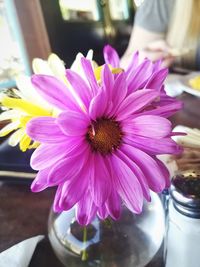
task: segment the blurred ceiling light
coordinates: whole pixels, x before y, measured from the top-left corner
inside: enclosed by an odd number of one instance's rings
[[[60,1],[62,4],[63,5],[67,8],[72,10],[83,11],[88,12],[94,9],[95,7],[96,9],[96,1],[94,0],[90,1],[92,0],[86,0],[82,1],[78,0],[60,0]]]
[[[137,7],[141,5],[144,0],[134,0],[135,4]]]
[[[70,12],[84,12],[92,15],[93,20],[99,20],[99,14],[96,0],[86,0],[82,1],[78,0],[59,0],[59,3],[61,10],[62,15],[65,20],[69,20],[70,18]]]

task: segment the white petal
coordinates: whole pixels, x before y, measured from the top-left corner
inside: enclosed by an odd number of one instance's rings
[[[16,89],[13,89],[14,94],[20,98],[24,99],[24,97],[20,90]]]
[[[6,135],[13,131],[14,129],[15,131],[18,127],[20,123],[20,121],[15,121],[13,122],[12,122],[8,124],[0,130],[0,135],[1,137]]]
[[[23,75],[19,75],[16,80],[17,86],[20,91],[22,94],[24,99],[33,103],[35,103],[40,106],[47,110],[51,110],[52,108],[52,106],[47,103],[37,92],[33,85],[32,85],[30,77]]]
[[[90,49],[87,54],[86,57],[87,59],[92,61],[93,59],[93,51],[94,50]]]
[[[65,71],[66,73],[64,62],[55,54],[51,54],[48,59],[48,63],[49,67],[51,70],[54,76],[58,78],[59,79],[64,80],[64,82],[66,82]]]
[[[74,71],[80,75],[89,86],[88,80],[83,69],[81,62],[81,58],[83,58],[84,57],[82,53],[78,53],[76,56],[76,58],[72,64],[70,69]],[[89,55],[86,56],[90,57],[91,55],[91,54],[93,51],[91,50],[92,52],[90,52],[90,50],[88,52]],[[91,62],[92,64],[92,61]]]
[[[64,63],[57,55],[52,53],[49,57],[47,61],[43,60],[39,58],[35,58],[32,63],[33,70],[35,74],[42,74],[47,75],[54,76],[63,81],[66,83],[67,81],[65,75],[65,67]]]
[[[14,147],[15,146],[17,145],[25,134],[25,133],[24,129],[20,129],[18,130],[11,135],[9,139],[9,145]]]
[[[47,61],[43,60],[39,58],[35,58],[34,60],[33,58],[32,64],[33,72],[36,74],[42,74],[49,75],[53,75],[53,73]]]
[[[21,93],[22,98],[23,98],[29,101],[35,101],[36,98],[37,100],[38,94],[33,86],[31,82],[30,77],[23,75],[21,75],[16,78],[16,83],[18,88]]]
[[[81,67],[81,61],[80,61],[83,56],[84,58],[83,54],[79,52],[76,56],[76,57],[70,68],[72,70],[78,73],[79,73],[79,71]]]
[[[0,121],[9,120],[13,118],[18,118],[24,113],[19,112],[21,111],[13,110],[8,110],[6,111],[1,113],[0,116]]]
[[[0,103],[2,100],[6,95],[6,93],[4,92],[0,92]]]
[[[98,67],[98,63],[97,65],[96,61],[93,60],[93,51],[94,50],[90,49],[87,54],[86,56],[86,60],[87,59],[91,61],[92,68],[94,69]]]

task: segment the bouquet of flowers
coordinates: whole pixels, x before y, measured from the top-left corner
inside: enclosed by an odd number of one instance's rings
[[[24,77],[17,80],[18,90],[14,90],[14,96],[10,96],[5,93],[1,95],[0,102],[5,111],[0,116],[0,120],[10,119],[12,121],[0,131],[0,135],[4,136],[12,132],[9,142],[13,146],[19,144],[22,151],[32,148],[36,148],[32,155],[30,164],[38,173],[31,186],[32,192],[37,192],[56,185],[57,189],[54,201],[54,211],[59,212],[76,207],[76,218],[79,224],[88,225],[96,215],[103,220],[109,216],[116,221],[120,216],[122,202],[134,213],[142,212],[143,198],[150,202],[150,191],[159,192],[170,185],[169,173],[166,167],[156,156],[163,154],[179,154],[182,150],[171,137],[177,133],[172,132],[172,124],[167,118],[182,108],[182,103],[166,95],[163,83],[168,73],[167,69],[161,67],[161,61],[153,63],[147,59],[141,60],[137,51],[133,56],[130,63],[125,70],[121,68],[118,53],[108,44],[104,49],[105,65],[99,66],[92,60],[92,51],[85,57],[79,53],[70,70],[65,68],[64,63],[53,53],[46,62],[37,58],[33,62],[34,75],[30,78]]]

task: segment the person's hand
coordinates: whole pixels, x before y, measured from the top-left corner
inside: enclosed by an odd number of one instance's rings
[[[175,59],[175,57],[172,53],[171,51],[172,51],[171,47],[167,44],[165,40],[157,40],[150,43],[144,48],[140,51],[140,55],[144,58],[146,57],[147,58],[154,62],[160,59],[162,59],[162,65],[163,67],[167,67],[171,66]]]
[[[172,52],[174,50],[163,40],[158,40],[151,42],[146,46],[143,49],[139,49],[140,54],[140,58],[147,58],[154,62],[160,59],[162,59],[162,65],[163,67],[167,67],[171,66],[175,59],[176,58]],[[130,62],[132,57],[133,52],[131,48],[129,48],[121,58],[120,61],[120,66],[125,69]]]

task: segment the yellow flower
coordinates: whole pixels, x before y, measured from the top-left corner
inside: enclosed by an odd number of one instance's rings
[[[31,82],[30,77],[25,76],[21,76],[16,78],[16,82],[19,90],[14,90],[17,98],[9,97],[5,94],[1,94],[0,98],[0,102],[5,111],[0,114],[0,121],[7,120],[12,121],[0,130],[0,136],[2,137],[7,135],[14,131],[9,139],[9,143],[11,146],[15,146],[19,144],[21,150],[26,151],[27,149],[36,147],[38,145],[36,142],[32,142],[31,138],[26,134],[26,125],[29,120],[35,117],[44,116],[54,116],[60,112],[54,108],[41,97],[37,92]],[[35,73],[46,74],[52,75],[66,82],[65,73],[65,69],[64,64],[55,54],[51,54],[48,59],[48,61],[37,59],[33,60],[33,69]]]
[[[9,137],[9,143],[11,146],[15,146],[19,143],[21,151],[25,151],[29,148],[35,147],[37,143],[33,142],[32,144],[30,137],[27,136],[26,131],[26,125],[28,121],[34,117],[43,116],[52,116],[52,107],[47,103],[40,97],[32,86],[30,86],[29,89],[34,91],[29,93],[35,96],[34,100],[28,96],[23,95],[22,91],[20,91],[21,98],[12,98],[5,95],[1,95],[1,101],[0,99],[1,105],[7,110],[0,114],[0,121],[5,120],[10,120],[12,121],[0,130],[0,136],[2,137],[7,135],[14,131],[16,131]],[[20,78],[20,83],[21,83],[23,78]],[[19,91],[22,88],[23,87],[19,87]],[[32,103],[36,102],[36,104]],[[19,77],[18,82],[19,84]]]

